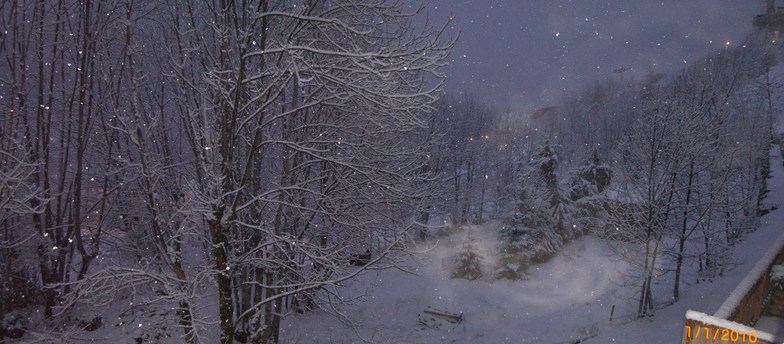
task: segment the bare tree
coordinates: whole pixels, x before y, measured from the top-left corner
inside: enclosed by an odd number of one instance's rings
[[[23,135],[17,140],[26,146],[27,160],[35,168],[29,180],[47,202],[32,197],[30,207],[34,209],[42,207],[43,211],[30,214],[28,218],[37,237],[38,264],[36,268],[42,290],[45,316],[49,317],[62,296],[68,292],[67,281],[83,278],[98,255],[107,210],[111,208],[114,186],[105,173],[111,152],[94,148],[97,140],[108,138],[109,132],[101,125],[109,105],[105,102],[112,90],[110,86],[117,80],[99,72],[114,57],[104,51],[115,32],[109,24],[114,20],[112,4],[87,2],[75,8],[63,1],[39,1],[5,2],[0,8],[4,35],[0,47],[3,62],[3,87],[0,101],[4,113],[11,114],[12,119],[4,124],[4,131],[18,130]]]
[[[616,201],[621,203],[610,212],[609,223],[618,230],[616,234],[632,241],[643,245],[643,251],[638,264],[641,274],[638,315],[642,316],[653,313],[654,307],[651,289],[661,250],[661,242],[668,229],[668,223],[673,212],[673,198],[676,192],[676,178],[688,165],[685,161],[687,147],[684,141],[688,137],[680,135],[679,129],[686,127],[683,111],[677,105],[663,102],[657,103],[642,115],[627,140],[622,144],[616,158],[618,175],[620,182],[620,196]]]
[[[430,121],[425,117],[440,91],[443,75],[439,71],[452,43],[441,43],[441,30],[426,25],[423,31],[410,22],[420,12],[404,13],[401,6],[383,1],[282,3],[277,1],[188,3],[172,1],[159,8],[162,52],[154,57],[169,62],[158,70],[141,55],[126,52],[127,68],[141,68],[129,74],[131,99],[127,114],[118,114],[113,125],[126,152],[123,161],[126,181],[132,181],[144,211],[160,263],[171,272],[162,276],[146,268],[132,276],[173,286],[166,295],[178,303],[187,341],[198,341],[198,335],[188,335],[191,324],[204,323],[188,312],[188,295],[210,275],[217,293],[221,342],[230,344],[236,336],[258,343],[279,342],[280,319],[292,310],[316,306],[315,298],[327,296],[327,301],[341,301],[333,288],[368,268],[390,267],[397,251],[418,223],[431,174],[422,168],[426,160],[421,141]],[[184,266],[185,247],[203,240],[211,249],[204,265]],[[356,255],[373,252],[363,269],[347,266]],[[91,279],[94,290],[102,278]],[[172,137],[183,138],[176,146]]]

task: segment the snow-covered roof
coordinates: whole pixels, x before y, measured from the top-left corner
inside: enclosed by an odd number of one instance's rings
[[[686,311],[686,319],[694,320],[707,325],[710,325],[747,334],[751,333],[755,333],[759,339],[771,343],[775,341],[775,335],[741,324],[728,320],[720,318],[703,313],[691,310]]]

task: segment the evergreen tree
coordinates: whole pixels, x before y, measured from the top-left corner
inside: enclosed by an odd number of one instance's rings
[[[480,254],[477,246],[476,241],[471,232],[470,231],[467,235],[454,259],[454,269],[451,276],[453,278],[458,278],[470,280],[474,280],[480,278],[482,275],[482,270],[483,258]]]
[[[610,167],[601,160],[597,149],[593,149],[591,158],[587,160],[585,165],[579,168],[576,174],[576,180],[583,181],[587,183],[582,185],[586,189],[578,190],[572,189],[571,198],[575,201],[580,198],[603,192],[609,186],[612,179],[612,171]]]
[[[573,218],[576,211],[573,206],[571,200],[565,197],[566,192],[561,191],[556,170],[559,163],[559,158],[556,152],[557,146],[552,145],[547,140],[542,150],[534,161],[543,181],[545,196],[548,202],[548,208],[550,217],[552,218],[553,230],[564,239],[570,239],[576,236]],[[551,235],[546,235],[545,238],[556,238]]]
[[[612,169],[600,159],[597,148],[592,150],[591,158],[587,159],[584,165],[576,169],[572,177],[571,185],[569,191],[569,198],[579,213],[579,216],[591,221],[602,217],[604,200],[600,195],[603,192],[609,187],[612,179]]]

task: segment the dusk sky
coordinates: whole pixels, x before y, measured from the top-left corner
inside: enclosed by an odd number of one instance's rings
[[[752,29],[752,18],[764,10],[764,1],[760,0],[550,0],[546,1],[502,0],[483,1],[465,0],[431,0],[427,7],[430,17],[437,23],[442,23],[451,12],[455,16],[447,34],[460,34],[448,68],[447,92],[468,91],[502,108],[526,111],[545,105],[554,105],[565,92],[572,92],[591,81],[602,80],[613,75],[613,70],[621,67],[632,68],[624,77],[644,75],[651,66],[658,72],[670,73],[713,50],[723,48],[727,42],[738,44]]]

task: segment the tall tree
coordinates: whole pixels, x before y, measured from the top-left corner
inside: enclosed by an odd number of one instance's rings
[[[171,3],[172,14],[187,13],[166,43],[172,52],[173,79],[187,95],[176,100],[192,150],[195,192],[198,202],[190,211],[206,221],[218,297],[222,343],[232,343],[238,323],[251,342],[278,342],[281,316],[290,298],[325,290],[358,273],[343,266],[352,251],[365,251],[379,237],[382,242],[376,253],[383,258],[406,237],[405,233],[417,222],[425,189],[413,187],[423,180],[424,153],[413,138],[430,123],[423,115],[431,110],[444,78],[440,71],[452,43],[441,41],[441,29],[415,28],[411,21],[419,12],[405,13],[399,4],[371,0],[344,2],[240,2],[218,1],[202,5]]]

